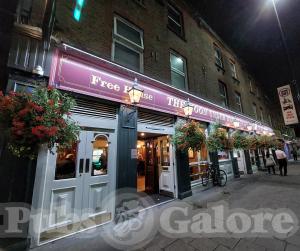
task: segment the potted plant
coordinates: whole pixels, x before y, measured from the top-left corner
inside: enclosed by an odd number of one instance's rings
[[[232,144],[234,149],[243,150],[248,148],[248,145],[249,143],[246,136],[239,131],[236,131],[231,137]]]
[[[228,138],[226,130],[225,130],[218,125],[215,125],[212,130],[206,141],[206,143],[207,147],[210,152],[220,151],[229,150],[232,148],[232,145]]]
[[[58,148],[64,148],[71,147],[73,143],[77,141],[79,131],[79,127],[70,117],[70,110],[75,104],[75,100],[56,89],[49,87],[47,88],[37,88],[30,94],[12,92],[5,96],[0,92],[0,127],[8,137],[8,147],[12,154],[18,157],[27,157],[31,159],[36,158],[40,145],[46,144],[51,151],[55,143],[58,143]]]
[[[173,137],[173,141],[176,146],[176,148],[181,150],[182,151],[186,151],[190,149],[197,151],[201,150],[206,138],[205,136],[204,129],[201,125],[200,123],[191,120],[184,123],[179,124],[175,129],[175,134]]]

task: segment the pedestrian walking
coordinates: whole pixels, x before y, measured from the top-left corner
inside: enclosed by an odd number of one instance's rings
[[[293,148],[291,152],[292,156],[293,154],[294,161],[297,161],[297,151]]]
[[[283,176],[283,174],[282,169],[284,169],[284,176],[287,176],[287,157],[285,153],[285,152],[280,149],[277,149],[275,152],[277,160],[278,160],[280,175]]]
[[[268,169],[268,173],[271,174],[271,168],[272,170],[274,175],[276,174],[275,169],[276,162],[275,161],[272,155],[271,156],[269,152],[267,152],[266,155],[266,165]]]

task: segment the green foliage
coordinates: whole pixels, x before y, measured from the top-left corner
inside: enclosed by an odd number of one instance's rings
[[[35,89],[32,95],[21,93],[22,94],[13,92],[6,96],[0,93],[0,127],[3,128],[8,135],[9,141],[9,149],[16,157],[28,157],[32,159],[36,157],[40,144],[47,144],[48,148],[52,149],[55,143],[59,143],[59,148],[66,148],[71,147],[73,143],[77,141],[80,127],[70,118],[69,112],[75,104],[75,100],[65,94],[62,94],[59,90],[48,87],[50,88],[39,88]]]
[[[200,124],[200,123],[193,121],[188,121],[188,122],[181,124],[178,125],[175,129],[175,134],[173,137],[173,141],[177,148],[183,151],[185,151],[191,148],[195,151],[199,151],[203,145],[205,141],[205,138],[204,129]]]
[[[220,127],[221,126],[217,124],[213,126],[211,132],[206,141],[206,143],[207,147],[210,152],[221,151],[231,149],[231,145],[229,139],[228,141],[227,131]]]
[[[236,131],[232,136],[231,138],[233,147],[234,149],[245,150],[243,149],[248,149],[249,141],[248,141],[246,136],[239,131]]]

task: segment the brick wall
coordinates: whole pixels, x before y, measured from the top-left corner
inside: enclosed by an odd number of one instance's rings
[[[244,113],[253,117],[253,111],[252,104],[255,102],[259,111],[262,106],[266,122],[270,111],[264,100],[263,94],[258,83],[253,80],[253,84],[256,90],[256,94],[251,94],[249,84],[249,74],[246,69],[246,67],[223,42],[203,25],[199,25],[199,21],[192,17],[192,11],[180,0],[173,1],[174,5],[183,12],[184,26],[185,34],[184,38],[180,38],[167,27],[168,18],[167,13],[166,1],[158,0],[150,0],[144,1],[145,5],[140,5],[134,0],[89,0],[83,10],[82,18],[80,22],[75,22],[72,16],[75,1],[57,1],[57,5],[56,16],[57,22],[55,27],[54,36],[60,40],[71,44],[75,46],[91,52],[104,58],[111,60],[113,20],[114,15],[118,15],[129,21],[143,30],[144,36],[144,74],[169,84],[171,80],[170,69],[170,50],[174,50],[187,59],[188,84],[189,92],[214,102],[220,105],[220,99],[218,83],[219,80],[225,83],[227,87],[229,103],[229,108],[233,110],[237,110],[234,93],[237,91],[241,94]],[[214,51],[214,42],[222,49],[225,71],[219,71],[215,64]],[[232,79],[229,63],[229,59],[234,60],[236,67],[239,82]]]

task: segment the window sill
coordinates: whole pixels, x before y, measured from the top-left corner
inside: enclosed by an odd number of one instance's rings
[[[223,75],[225,72],[225,71],[224,67],[219,65],[220,64],[215,63],[216,66],[218,71],[222,71]]]
[[[185,42],[187,42],[187,41],[184,36],[185,35],[179,34],[173,29],[168,25],[167,24],[167,28],[171,31],[178,37]]]

